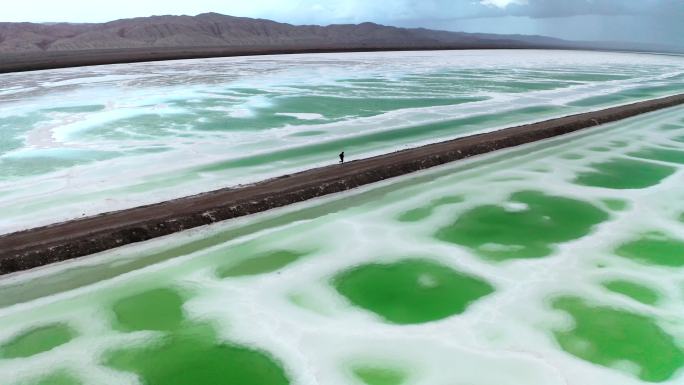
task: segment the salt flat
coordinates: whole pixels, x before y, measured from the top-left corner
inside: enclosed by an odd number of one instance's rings
[[[522,123],[677,93],[684,87],[684,59],[677,56],[590,52],[541,51],[496,51],[408,52],[300,55],[195,60],[91,67],[1,75],[0,106],[0,234],[8,232],[255,181],[335,162],[337,153],[344,149],[351,160]]]
[[[166,384],[188,380],[217,384],[432,384],[533,385],[682,383],[684,362],[684,315],[681,269],[684,264],[684,109],[671,108],[554,139],[494,153],[335,195],[110,251],[94,256],[0,278],[0,379],[9,384]]]

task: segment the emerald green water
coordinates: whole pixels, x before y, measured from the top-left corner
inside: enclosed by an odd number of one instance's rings
[[[620,245],[615,251],[617,255],[644,263],[675,267],[684,266],[684,242],[680,240],[671,238],[663,233],[647,233],[641,238]]]
[[[417,222],[427,218],[437,209],[442,206],[463,202],[464,199],[462,197],[454,196],[452,197],[446,197],[440,198],[429,203],[428,205],[403,212],[398,218],[401,222]]]
[[[206,327],[198,326],[189,326],[181,332],[172,334],[153,346],[147,348],[119,350],[106,354],[105,359],[106,364],[116,369],[136,373],[146,385],[177,385],[184,384],[211,385],[234,384],[238,383],[251,385],[270,384],[276,385],[289,383],[282,369],[268,357],[263,354],[253,350],[216,342],[212,331]]]
[[[289,384],[282,368],[268,356],[255,350],[230,344],[218,340],[215,332],[210,325],[184,319],[182,312],[182,297],[171,289],[154,289],[130,297],[124,298],[115,303],[114,310],[118,327],[123,331],[156,330],[166,332],[160,339],[146,346],[113,350],[106,353],[103,358],[105,364],[119,370],[133,372],[140,376],[142,383],[152,385],[176,385],[195,384],[199,385],[242,384]]]
[[[284,250],[279,250],[265,254],[250,258],[236,264],[218,268],[217,274],[222,278],[254,275],[265,273],[272,272],[284,267],[294,262],[304,255],[304,253],[295,252]]]
[[[586,98],[572,103],[570,105],[579,106],[604,106],[614,104],[625,104],[637,97],[648,98],[654,98],[664,93],[681,91],[681,86],[676,83],[654,87],[646,87],[622,91],[617,93]]]
[[[334,278],[334,284],[337,290],[356,305],[374,312],[390,322],[401,324],[423,323],[462,313],[474,301],[493,292],[494,288],[485,281],[465,275],[450,268],[427,260],[410,259],[390,264],[372,264],[359,266],[338,275]]]
[[[459,216],[457,220],[450,225],[439,229],[435,235],[437,239],[469,247],[485,258],[497,261],[521,258],[539,258],[549,255],[556,244],[582,237],[591,231],[592,227],[606,220],[609,216],[600,209],[584,202],[561,197],[551,196],[535,191],[515,192],[509,201],[522,206],[514,209],[492,205],[477,207]]]
[[[4,343],[0,348],[0,358],[15,358],[28,357],[51,350],[72,340],[75,336],[75,332],[66,325],[60,324],[54,324],[35,328],[25,332],[14,338]]]
[[[641,158],[656,160],[675,163],[684,164],[684,152],[682,151],[659,148],[655,148],[653,149],[646,149],[636,152],[629,154],[633,156]]]
[[[519,118],[537,116],[541,114],[557,112],[559,108],[549,107],[523,109],[512,114],[502,117],[498,114],[485,114],[474,117],[423,125],[403,127],[392,131],[364,134],[351,138],[341,139],[308,145],[304,147],[298,147],[261,154],[213,164],[200,168],[195,172],[214,172],[232,169],[266,165],[270,163],[283,161],[289,159],[308,157],[310,153],[330,153],[340,148],[376,148],[389,142],[404,139],[415,141],[437,136],[441,133],[452,132],[470,132],[476,127],[491,124],[515,121],[516,114]]]
[[[603,202],[606,206],[609,209],[615,211],[621,211],[626,209],[629,207],[629,203],[625,201],[618,199],[604,199]]]
[[[38,379],[34,381],[27,382],[24,384],[31,385],[81,385],[82,383],[80,380],[68,373],[62,372],[56,372],[55,374],[49,375]]]
[[[133,296],[121,299],[114,304],[113,309],[116,319],[116,328],[127,332],[139,330],[151,330],[170,331],[178,328],[182,322],[183,318],[181,307],[183,302],[181,296],[177,293],[169,289],[156,289]]]
[[[611,281],[607,281],[602,284],[605,288],[613,292],[621,294],[631,298],[644,304],[653,305],[657,303],[660,297],[660,295],[654,290],[646,286],[625,280],[613,280]]]
[[[407,379],[407,374],[402,370],[394,368],[387,368],[368,366],[360,366],[353,369],[353,374],[366,385],[402,385]]]
[[[675,168],[651,163],[643,162],[627,159],[615,159],[602,163],[592,164],[591,167],[596,171],[591,171],[580,173],[576,179],[577,183],[590,186],[602,187],[616,189],[637,189],[656,185],[676,171]]]
[[[571,330],[556,330],[555,335],[558,342],[563,349],[583,359],[608,367],[618,366],[622,362],[627,361],[638,366],[637,375],[640,379],[650,382],[660,382],[670,379],[677,370],[684,366],[684,352],[676,343],[675,338],[667,334],[651,318],[607,307],[593,306],[586,303],[583,299],[574,297],[564,297],[554,300],[553,308],[569,313],[575,323]]]

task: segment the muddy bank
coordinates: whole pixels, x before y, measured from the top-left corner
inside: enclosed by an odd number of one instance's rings
[[[0,73],[20,72],[64,68],[100,65],[176,60],[245,56],[323,53],[398,51],[464,50],[477,49],[578,49],[582,47],[560,47],[544,45],[536,45],[512,42],[504,44],[497,42],[490,43],[464,44],[454,45],[442,44],[430,46],[392,45],[364,46],[352,46],[338,45],[305,47],[271,46],[204,47],[153,48],[61,51],[49,52],[5,53],[0,54]]]
[[[150,48],[60,51],[48,52],[0,53],[0,74],[66,68],[102,65],[178,60],[249,56],[304,54],[400,51],[425,51],[496,50],[525,50],[529,49],[601,51],[612,52],[652,52],[646,49],[624,48],[608,46],[588,46],[580,44],[557,45],[531,44],[510,41],[504,44],[497,42],[450,45],[444,44],[419,46],[399,45],[357,46],[342,46],[338,45],[306,47],[267,46],[209,47]],[[664,50],[653,52],[657,54],[666,53],[680,54],[680,51]]]
[[[268,180],[244,187],[223,189],[151,205],[114,212],[0,236],[0,274],[15,272],[70,259],[170,234],[191,228],[272,209],[417,171],[473,156],[549,138],[606,123],[665,108],[684,104],[684,94],[564,117],[443,142],[351,162],[342,165],[336,164]]]

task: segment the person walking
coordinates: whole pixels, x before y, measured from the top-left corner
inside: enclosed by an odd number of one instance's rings
[[[342,165],[344,162],[344,151],[339,154],[340,162]]]

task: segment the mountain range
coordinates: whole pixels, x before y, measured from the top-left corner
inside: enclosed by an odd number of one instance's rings
[[[306,25],[297,26],[268,20],[229,16],[215,13],[207,13],[194,16],[157,16],[125,19],[104,23],[75,24],[71,23],[0,23],[0,72],[141,61],[254,54],[336,51],[439,49],[512,48],[586,48],[588,44],[540,36],[479,34],[430,30],[421,28],[401,28],[370,23],[328,25],[330,26]]]
[[[500,44],[561,44],[563,40],[541,37],[492,35],[400,28],[369,23],[322,26],[312,25],[297,26],[267,20],[228,16],[215,13],[207,13],[194,16],[156,16],[118,20],[106,23],[82,24],[59,23],[49,24],[23,23],[0,23],[0,53],[28,52],[147,48],[200,47],[242,47],[249,46],[324,47],[403,46],[410,47],[425,46],[460,45],[465,47]]]

